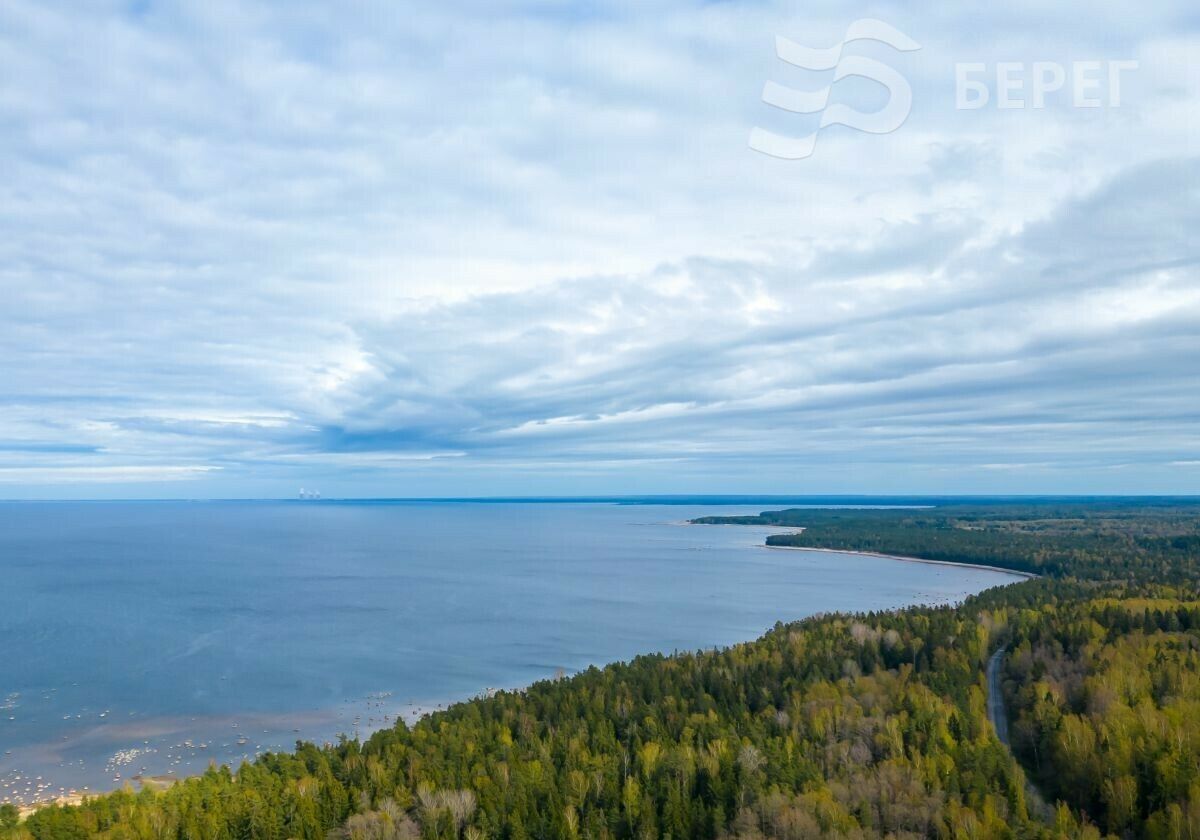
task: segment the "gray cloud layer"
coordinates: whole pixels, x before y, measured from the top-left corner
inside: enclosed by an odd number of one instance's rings
[[[0,496],[291,495],[301,485],[345,495],[655,492],[1200,491],[1200,286],[1198,282],[1200,38],[1186,4],[1148,5],[1134,19],[1090,6],[1065,28],[1044,22],[1045,9],[915,15],[900,6],[828,6],[802,19],[786,4],[615,4],[588,15],[554,3],[464,4],[445,10],[367,3],[346,12],[300,4],[98,4],[65,11],[16,0],[0,9],[0,289]],[[829,129],[809,161],[774,161],[745,148],[752,125],[800,134],[806,125],[757,101],[764,80],[803,83],[770,54],[776,32],[816,46],[835,42],[849,21],[866,15],[888,20],[924,45],[912,55],[874,51],[913,80],[915,110],[901,131],[881,137]],[[954,110],[954,61],[1139,60],[1118,109]]]

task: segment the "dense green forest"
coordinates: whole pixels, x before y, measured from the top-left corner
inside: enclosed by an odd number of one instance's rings
[[[0,811],[0,838],[413,838],[685,838],[950,837],[977,838],[1093,837],[1200,838],[1200,504],[1173,500],[942,505],[922,510],[794,510],[703,522],[774,524],[805,529],[768,538],[771,545],[856,549],[1001,566],[1042,576],[987,591],[958,605],[852,615],[826,615],[777,626],[762,638],[724,650],[645,657],[455,706],[419,721],[326,748],[300,743],[293,754],[269,754],[233,770],[219,767],[160,792],[117,792],[75,806],[43,808],[22,822]],[[1004,649],[1003,687],[1016,757],[998,740],[986,712],[985,662]]]

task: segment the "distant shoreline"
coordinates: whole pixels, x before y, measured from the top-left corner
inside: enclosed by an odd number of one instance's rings
[[[998,572],[1027,579],[1035,579],[1042,576],[1034,573],[983,564],[931,559],[883,553],[873,551],[819,547],[774,545],[764,542],[761,546],[768,549],[810,551],[856,555],[908,562],[979,569]],[[710,523],[701,523],[688,520],[683,524],[698,525],[705,527],[752,527],[771,528],[789,531],[798,535],[807,529],[803,526],[794,526],[766,523],[736,523],[732,522]]]
[[[1027,579],[1035,579],[1042,576],[1034,573],[982,564],[930,559],[888,554],[871,551],[844,549],[797,546],[786,546],[765,544],[761,547],[774,550],[808,551],[865,556],[898,561],[976,569],[992,571]]]

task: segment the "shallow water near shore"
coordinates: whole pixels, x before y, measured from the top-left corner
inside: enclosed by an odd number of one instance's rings
[[[341,733],[361,735],[452,701],[646,653],[698,649],[753,639],[775,624],[820,612],[880,609],[951,601],[1019,578],[987,569],[919,564],[851,554],[763,549],[764,527],[679,526],[684,519],[705,515],[757,513],[763,506],[380,502],[116,502],[112,503],[0,503],[0,802],[44,799],[72,789],[108,790],[139,774],[186,776],[217,762],[234,764],[268,749],[290,749],[297,739],[327,741]]]

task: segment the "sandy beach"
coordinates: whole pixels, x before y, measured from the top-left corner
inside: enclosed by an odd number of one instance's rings
[[[1039,578],[1037,574],[995,566],[979,564],[956,562],[887,554],[878,552],[855,550],[796,546],[787,546],[763,545],[766,549],[779,550],[804,551],[865,556],[914,563],[976,569],[991,571],[1026,579]]]

